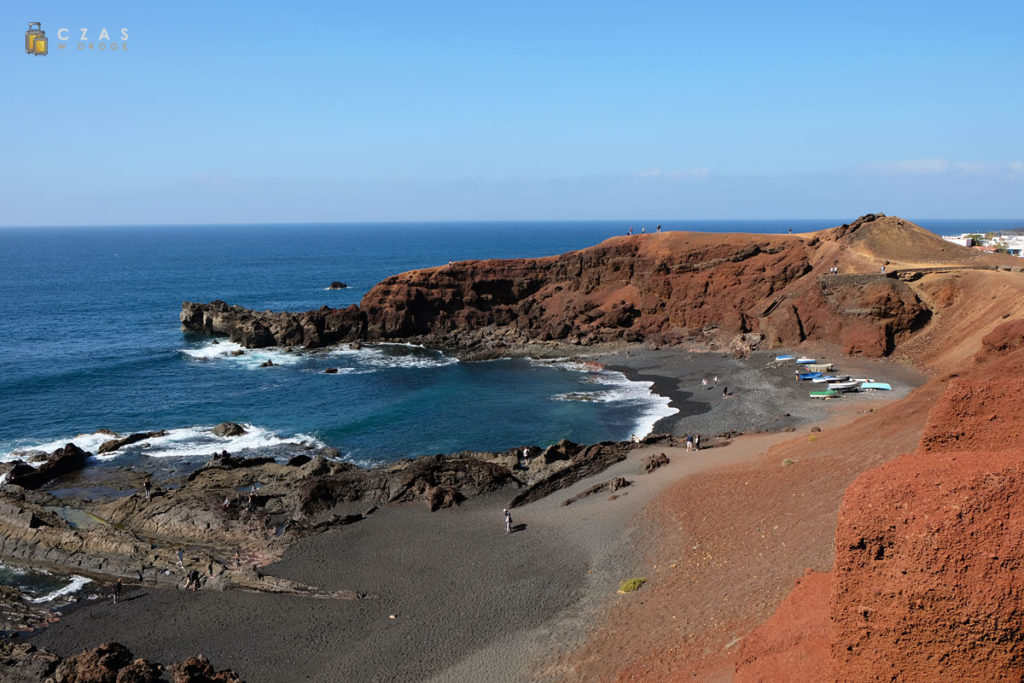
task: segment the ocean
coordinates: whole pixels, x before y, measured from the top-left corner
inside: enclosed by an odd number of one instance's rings
[[[545,446],[564,438],[579,442],[623,439],[648,432],[657,420],[674,412],[667,399],[652,393],[649,384],[576,363],[514,359],[464,363],[434,350],[405,345],[369,345],[355,352],[346,347],[295,353],[273,348],[232,356],[233,344],[180,332],[178,317],[181,302],[221,300],[259,309],[304,310],[357,303],[375,283],[392,274],[455,260],[546,256],[581,248],[625,232],[626,227],[654,229],[654,221],[512,223],[164,226],[0,229],[0,460],[9,460],[35,450],[50,451],[70,441],[92,452],[110,436],[94,433],[103,427],[124,434],[162,429],[168,434],[99,458],[145,469],[159,457],[200,463],[223,448],[235,453],[299,443],[337,448],[344,458],[365,466],[418,455],[466,450],[498,450],[530,444]],[[663,221],[665,229],[771,233],[800,232],[833,226],[843,221]],[[1022,222],[941,221],[943,233],[1012,227]],[[246,425],[247,435],[224,440],[209,433],[209,427],[226,420]],[[334,279],[348,283],[347,290],[326,290]],[[339,369],[338,374],[323,374],[328,365]],[[273,368],[258,367],[266,359],[273,360]]]

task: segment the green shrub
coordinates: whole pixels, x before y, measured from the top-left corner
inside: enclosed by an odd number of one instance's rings
[[[787,458],[782,461],[782,466],[786,467],[795,464],[795,460],[794,460],[790,458]]]
[[[638,590],[647,580],[645,577],[635,577],[622,582],[619,588],[619,593],[626,593]]]

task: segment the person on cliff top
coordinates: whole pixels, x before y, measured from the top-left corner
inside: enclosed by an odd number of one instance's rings
[[[122,579],[118,578],[114,586],[113,591],[112,598],[113,604],[117,604],[121,596],[122,586]]]
[[[656,232],[660,233],[661,231],[661,226],[660,224],[656,226]]]
[[[511,533],[512,520],[511,515],[508,508],[504,508],[503,512],[506,531],[507,535]]]

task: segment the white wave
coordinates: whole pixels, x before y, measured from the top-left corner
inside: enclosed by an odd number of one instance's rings
[[[84,585],[91,582],[91,579],[77,575],[73,575],[69,584],[46,595],[39,597],[30,599],[30,602],[37,603],[50,602],[62,596],[74,593],[81,589]]]
[[[364,345],[357,349],[346,346],[333,347],[327,351],[327,355],[342,357],[353,362],[352,372],[357,374],[392,368],[415,369],[441,367],[459,363],[458,359],[433,350],[429,350],[420,345],[399,343],[380,343],[382,344]],[[417,351],[412,353],[396,353],[387,351],[390,346],[399,349],[411,349]]]
[[[229,361],[250,369],[259,369],[261,364],[269,360],[275,365],[282,366],[295,365],[303,360],[303,354],[275,347],[248,349],[239,344],[229,341],[218,340],[218,343],[210,342],[199,347],[181,349],[182,353],[191,358],[200,361]]]
[[[143,451],[149,457],[173,457],[206,456],[226,450],[233,453],[243,450],[250,450],[287,445],[298,445],[307,444],[320,449],[324,444],[312,436],[300,433],[292,436],[283,436],[269,429],[249,424],[242,424],[247,433],[233,437],[220,437],[212,433],[213,425],[188,427],[166,430],[166,435],[143,440],[109,453],[95,455],[98,460],[111,460],[127,453]],[[42,452],[48,453],[62,447],[70,441],[79,447],[95,454],[102,443],[115,437],[108,434],[88,434],[19,448],[0,456],[0,462],[24,458],[32,454]]]
[[[598,363],[567,359],[529,359],[532,364],[554,367],[584,374],[583,381],[608,388],[597,391],[587,391],[571,392],[554,396],[552,400],[585,401],[622,404],[639,408],[639,413],[633,433],[641,437],[649,435],[658,421],[679,412],[677,408],[672,407],[670,398],[653,392],[654,383],[649,381],[631,380],[621,372],[608,370]]]
[[[0,455],[0,462],[6,462],[19,459],[24,460],[33,455],[44,453],[51,453],[56,450],[64,447],[69,443],[73,443],[84,451],[95,453],[104,442],[122,436],[99,432],[80,434],[70,438],[64,438],[43,442],[33,442],[26,440],[21,440],[18,445],[7,452]]]
[[[208,456],[226,450],[233,453],[244,450],[253,450],[278,446],[307,444],[317,448],[324,445],[314,437],[303,434],[285,437],[271,430],[249,424],[242,424],[247,433],[238,436],[230,437],[221,437],[212,433],[213,426],[197,426],[167,430],[166,435],[145,440],[111,453],[98,456],[101,460],[115,458],[124,453],[142,448],[148,457],[177,457]]]

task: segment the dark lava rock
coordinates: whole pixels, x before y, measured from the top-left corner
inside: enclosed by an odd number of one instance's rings
[[[55,451],[47,456],[41,463],[34,467],[19,461],[14,464],[8,472],[6,483],[18,485],[30,489],[35,489],[51,479],[80,469],[85,466],[88,453],[79,448],[72,443],[68,443],[64,448]]]
[[[338,290],[347,288],[348,286],[347,284],[340,281],[332,281],[328,289],[331,290]]]
[[[101,454],[114,451],[124,446],[139,442],[147,439],[166,435],[166,431],[162,430],[139,433],[134,433],[126,437],[119,439],[115,439],[104,442],[98,449],[98,453]]]
[[[262,362],[259,367],[273,367],[274,365],[273,361],[269,359]]]
[[[236,672],[231,670],[216,671],[205,656],[200,655],[196,657],[191,657],[185,661],[174,664],[171,669],[175,683],[197,683],[201,682],[216,683],[241,683],[242,680]]]
[[[324,373],[329,374],[337,374],[338,372],[338,368],[333,367],[329,367],[324,370]]]
[[[310,456],[302,454],[293,457],[288,460],[286,464],[292,467],[298,467],[304,465],[312,460]]]
[[[660,467],[669,464],[669,458],[663,453],[659,453],[661,454],[649,456],[643,468],[646,473],[650,473]]]
[[[28,643],[10,643],[4,639],[0,639],[0,669],[3,673],[3,680],[12,683],[33,683],[44,680],[53,672],[59,661],[58,657],[44,650],[40,650]]]
[[[59,664],[53,678],[59,683],[69,683],[83,681],[109,682],[114,683],[118,678],[118,671],[132,664],[132,654],[130,650],[120,643],[113,642],[102,644],[93,650],[87,650],[71,657]]]
[[[242,426],[232,422],[226,422],[216,425],[211,431],[216,435],[222,437],[230,437],[239,436],[246,433],[246,431]]]

